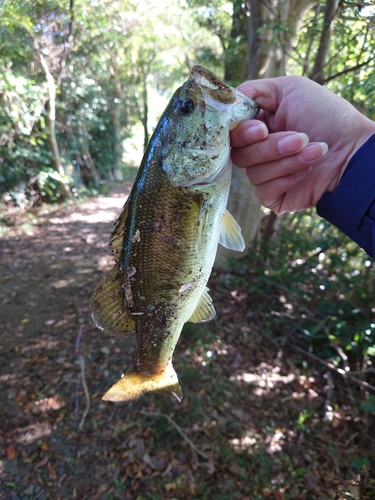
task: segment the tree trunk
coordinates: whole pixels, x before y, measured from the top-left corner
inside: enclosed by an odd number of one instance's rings
[[[122,98],[121,85],[117,57],[117,53],[112,53],[111,71],[114,81],[113,99],[112,108],[112,121],[114,132],[114,162],[113,175],[116,181],[123,181],[122,166],[122,144],[121,121],[121,96]]]
[[[46,76],[48,92],[48,99],[46,100],[47,114],[47,119],[48,139],[52,154],[54,168],[59,174],[61,178],[60,183],[61,188],[64,198],[73,199],[73,196],[65,180],[66,176],[61,160],[56,134],[56,86],[54,78],[42,53],[41,53],[33,36],[30,34],[31,43],[38,60],[44,71]],[[60,62],[60,70],[57,79],[57,84],[60,85],[67,58],[68,51],[73,39],[74,11],[74,1],[70,0],[70,7],[69,7],[71,16],[68,33],[67,37],[65,41],[64,50]]]
[[[333,30],[334,20],[337,14],[339,5],[339,0],[327,0],[326,7],[324,15],[323,28],[321,33],[319,45],[312,72],[309,78],[322,85],[325,83],[324,70],[329,50],[330,41]]]
[[[148,97],[147,84],[146,79],[144,79],[143,96],[143,103],[144,111],[142,119],[142,122],[144,130],[144,151],[145,151],[149,141],[148,122]]]
[[[149,141],[148,120],[148,100],[147,77],[147,72],[143,67],[140,75],[142,76],[138,77],[134,85],[135,104],[138,116],[142,124],[144,133],[143,150],[145,151]],[[137,86],[140,82],[142,86],[142,97],[139,96],[138,88]]]
[[[56,113],[56,88],[54,79],[42,54],[38,50],[37,52],[38,58],[45,72],[47,81],[49,98],[47,102],[47,118],[48,138],[53,158],[54,169],[58,172],[61,178],[60,183],[64,198],[72,199],[73,197],[71,192],[65,180],[66,175],[62,164],[55,132],[56,128],[56,121],[55,117]]]
[[[246,79],[246,61],[248,56],[247,51],[247,47],[246,32],[248,9],[242,0],[233,0],[233,4],[232,25],[229,42],[224,54],[225,60],[225,70],[224,81],[233,86],[237,86]]]
[[[248,28],[247,33],[249,48],[248,73],[248,79],[270,78],[285,75],[286,64],[292,47],[293,40],[304,17],[307,13],[317,2],[317,0],[271,0],[260,2],[257,0],[249,0],[250,4],[250,15],[248,18]],[[282,29],[273,29],[280,26]]]
[[[260,207],[259,201],[255,195],[249,196],[249,186],[250,188],[250,193],[253,189],[248,180],[245,169],[234,168],[231,185],[230,198],[228,202],[228,208],[231,214],[236,214],[236,221],[241,220],[238,216],[240,213],[242,220],[241,228],[247,251],[251,244],[255,238],[257,233],[259,223]],[[228,263],[228,259],[234,257],[241,258],[245,254],[227,249],[219,245],[214,267],[225,267]],[[242,214],[246,214],[247,220],[243,221]]]
[[[249,57],[247,67],[247,79],[267,78],[285,75],[285,68],[294,37],[303,18],[310,8],[316,4],[316,0],[265,0],[261,2],[257,0],[249,0],[249,14],[247,18],[247,36]],[[220,246],[215,264],[217,266],[224,266],[229,257],[241,258],[250,250],[251,244],[258,232],[260,217],[260,204],[255,195],[255,191],[248,181],[246,174],[242,169],[234,168],[230,194],[228,202],[228,208],[241,227],[246,245],[245,253],[229,251]],[[275,26],[280,26],[285,29],[274,30]],[[237,61],[238,65],[245,63],[242,61]],[[275,39],[275,32],[279,34]]]
[[[94,182],[97,186],[100,182],[100,177],[90,153],[87,138],[87,132],[85,124],[82,121],[79,125],[80,136],[81,142],[81,149],[82,159],[87,170],[89,174],[89,179]]]

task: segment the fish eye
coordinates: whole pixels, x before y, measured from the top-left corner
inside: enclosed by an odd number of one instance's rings
[[[195,107],[195,103],[190,99],[181,99],[179,103],[179,110],[181,114],[186,116],[190,114],[194,111]]]

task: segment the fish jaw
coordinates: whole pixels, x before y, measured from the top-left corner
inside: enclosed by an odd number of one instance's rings
[[[106,393],[102,399],[104,400],[117,402],[124,401],[129,401],[135,399],[148,392],[157,391],[172,395],[181,403],[183,396],[181,388],[179,384],[177,375],[171,363],[169,363],[163,370],[156,374],[151,374],[139,372],[134,369],[122,376]]]
[[[229,123],[229,131],[233,130],[238,124],[245,120],[253,119],[259,112],[260,108],[259,104],[254,101],[240,92],[236,90],[236,96],[237,98],[235,103],[232,107],[231,115],[231,119]]]

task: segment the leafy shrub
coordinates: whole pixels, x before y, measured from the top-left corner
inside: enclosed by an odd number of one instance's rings
[[[330,358],[338,365],[359,363],[365,366],[375,355],[375,324],[373,317],[375,298],[375,278],[373,272],[373,261],[364,251],[332,225],[319,217],[311,210],[283,216],[281,227],[277,236],[266,244],[259,242],[249,256],[246,263],[249,275],[253,275],[256,280],[251,280],[251,293],[261,293],[269,299],[261,306],[275,335],[292,336],[295,342],[302,342],[307,349],[324,358]]]

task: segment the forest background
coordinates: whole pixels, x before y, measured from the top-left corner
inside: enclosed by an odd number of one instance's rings
[[[375,8],[372,1],[306,0],[237,0],[105,1],[6,0],[0,3],[0,233],[4,244],[17,246],[18,253],[47,221],[48,210],[72,211],[88,198],[110,193],[134,178],[144,150],[159,117],[175,89],[188,77],[190,66],[200,63],[235,86],[247,79],[293,74],[303,75],[341,95],[371,119],[375,120]],[[260,404],[257,431],[251,430],[247,408],[230,409],[241,430],[229,428],[228,442],[220,452],[226,431],[215,434],[214,425],[230,425],[216,415],[233,390],[222,384],[204,412],[200,405],[178,425],[172,418],[171,404],[161,403],[154,412],[134,407],[145,412],[144,420],[160,417],[167,422],[152,431],[141,418],[135,436],[129,438],[134,470],[117,472],[111,483],[98,484],[98,498],[319,498],[375,498],[375,443],[371,427],[375,412],[374,362],[375,358],[375,284],[372,260],[352,242],[310,210],[279,217],[260,207],[242,170],[235,169],[229,208],[241,225],[247,242],[247,254],[236,262],[228,252],[220,251],[212,283],[231,296],[231,308],[243,311],[246,322],[226,316],[226,328],[204,326],[197,337],[190,331],[192,345],[184,352],[190,362],[199,365],[195,372],[182,365],[188,384],[196,385],[204,366],[204,378],[220,373],[219,355],[225,342],[233,349],[252,349],[261,331],[269,359],[287,352],[300,358],[282,369],[298,378],[301,391],[316,391],[318,404],[311,404],[311,395],[292,411],[290,434],[267,421]],[[30,496],[60,498],[94,498],[92,484],[74,476],[63,485],[67,471],[58,475],[45,440],[35,440],[50,479],[39,478]],[[328,437],[328,448],[310,453],[314,446],[309,441],[303,460],[286,446],[275,447],[281,457],[276,465],[270,447],[280,432],[285,442],[301,444],[309,425],[313,436],[340,431],[340,446]],[[17,454],[31,465],[28,447],[3,432],[6,495],[21,487],[12,475]],[[171,444],[176,474],[163,454],[163,436],[174,427],[185,431],[183,442],[193,455],[192,463],[186,464]],[[78,427],[76,397],[72,428],[92,432],[104,423],[103,411]],[[266,374],[268,365],[257,356],[258,376],[249,382],[262,388],[262,380],[278,385]],[[204,434],[202,455],[192,448],[185,432]],[[315,461],[321,452],[328,464],[323,472]],[[80,396],[87,401],[81,363]],[[156,485],[145,478],[149,469],[161,481]],[[15,407],[20,407],[24,393],[15,392]],[[244,368],[236,359],[231,366],[232,373]],[[216,298],[226,312],[225,293]],[[261,464],[262,473],[254,473],[254,461]],[[347,460],[341,461],[341,450],[349,451]],[[284,398],[298,399],[296,390]],[[195,427],[195,422],[203,417],[205,425]],[[233,336],[239,328],[242,344]],[[125,424],[114,433],[128,431]],[[139,493],[140,483],[149,493]],[[94,283],[87,284],[87,297]],[[145,450],[149,436],[153,444]],[[207,462],[199,466],[198,456]],[[257,310],[251,318],[246,311]],[[119,451],[118,464],[124,464]],[[116,363],[106,358],[109,367]]]

